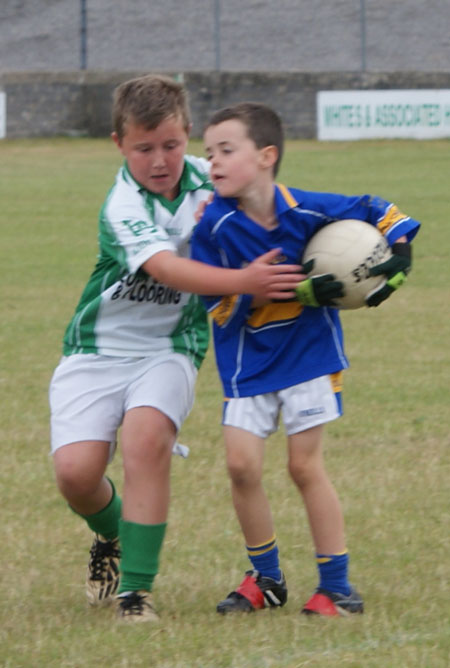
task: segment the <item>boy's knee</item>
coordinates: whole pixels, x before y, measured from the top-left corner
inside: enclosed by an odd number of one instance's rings
[[[134,442],[122,444],[123,463],[125,476],[139,476],[151,472],[158,472],[165,471],[170,468],[172,455],[172,439],[166,438],[155,438],[139,445]]]
[[[239,486],[246,486],[255,484],[260,482],[262,474],[258,466],[244,457],[234,456],[236,457],[229,458],[227,462],[228,473],[234,485]]]
[[[80,476],[77,472],[64,470],[59,472],[56,476],[57,485],[62,495],[68,500],[75,498],[85,498],[91,496],[96,492],[101,480],[97,478]]]
[[[84,498],[90,496],[95,493],[103,477],[103,472],[98,473],[74,465],[73,462],[66,462],[63,460],[55,464],[55,476],[58,487],[62,495],[69,500],[73,498]]]
[[[292,479],[299,487],[303,487],[316,477],[321,472],[322,468],[318,463],[316,458],[310,457],[293,457],[289,459],[288,466],[289,475]]]

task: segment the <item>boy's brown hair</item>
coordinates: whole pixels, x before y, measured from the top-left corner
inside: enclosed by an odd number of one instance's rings
[[[205,129],[211,126],[230,120],[240,120],[246,127],[248,136],[255,144],[258,149],[273,145],[277,148],[278,156],[273,168],[274,176],[276,176],[282,159],[284,143],[283,130],[281,119],[276,112],[269,107],[263,104],[254,102],[243,102],[230,107],[226,107],[214,113],[207,124]]]
[[[126,133],[126,124],[130,121],[137,125],[141,125],[148,130],[153,130],[165,119],[172,116],[181,117],[185,130],[189,132],[191,122],[187,92],[183,85],[170,78],[163,75],[146,75],[122,83],[114,90],[112,113],[112,121],[113,129],[117,134],[120,141]]]

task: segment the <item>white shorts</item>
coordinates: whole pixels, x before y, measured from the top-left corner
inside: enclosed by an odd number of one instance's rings
[[[109,442],[114,449],[117,431],[127,410],[142,406],[154,407],[169,417],[178,431],[192,408],[197,371],[194,365],[185,355],[174,353],[152,358],[127,358],[89,354],[78,354],[62,358],[52,377],[49,393],[51,416],[51,452],[64,445],[75,442],[97,440]]]
[[[281,412],[287,436],[291,435],[333,420],[339,417],[342,413],[340,390],[341,373],[332,376],[326,375],[279,391],[254,396],[228,399],[224,401],[223,417],[222,424],[237,427],[250,432],[261,438],[266,438],[278,429],[279,417]]]

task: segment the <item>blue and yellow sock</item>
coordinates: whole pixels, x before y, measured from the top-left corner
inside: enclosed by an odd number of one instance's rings
[[[316,554],[316,562],[318,567],[320,580],[319,587],[328,591],[349,595],[350,591],[350,586],[348,580],[348,570],[349,556],[347,551],[341,553],[328,555],[320,554]]]
[[[255,546],[246,546],[248,556],[254,569],[258,571],[262,576],[271,578],[277,581],[281,581],[282,575],[279,565],[279,555],[278,548],[276,544],[276,536],[274,535],[270,540],[262,544]]]

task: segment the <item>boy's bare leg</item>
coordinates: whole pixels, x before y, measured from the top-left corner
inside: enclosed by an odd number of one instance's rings
[[[126,521],[143,524],[158,524],[166,522],[168,514],[170,495],[170,472],[172,448],[176,438],[176,429],[172,421],[157,409],[149,407],[138,407],[128,411],[125,416],[122,429],[122,448],[124,471],[123,504],[122,516]]]
[[[101,441],[76,442],[62,447],[54,453],[54,465],[57,483],[61,492],[73,510],[83,517],[92,531],[96,534],[92,544],[86,579],[86,594],[89,603],[94,606],[109,605],[113,600],[119,584],[119,563],[120,555],[118,537],[121,501],[116,494],[111,482],[103,476],[109,459],[109,443]]]
[[[316,551],[320,554],[337,554],[345,550],[344,522],[340,503],[336,492],[324,468],[322,449],[323,425],[289,436],[288,441],[289,462],[288,466],[290,475],[301,493],[305,506]]]
[[[217,605],[217,612],[224,614],[235,612],[247,612],[268,607],[280,607],[287,601],[287,589],[284,577],[279,567],[278,550],[269,502],[262,486],[264,447],[264,440],[245,430],[229,426],[223,428],[226,448],[228,470],[231,481],[231,488],[233,503],[246,543],[247,553],[253,567],[252,571],[247,573],[241,584]]]
[[[176,427],[168,417],[157,409],[149,407],[138,407],[129,410],[125,416],[122,427],[122,447],[124,474],[122,517],[119,530],[122,554],[121,567],[121,578],[118,597],[118,618],[124,622],[153,622],[158,620],[158,616],[153,606],[152,595],[153,581],[159,570],[159,561],[165,535],[170,499],[170,470],[172,450],[176,437]]]
[[[262,485],[262,478],[264,451],[264,440],[245,430],[229,426],[224,426],[223,431],[226,449],[227,465],[231,483],[232,498],[236,513],[247,545],[253,546],[262,544],[271,538],[274,534],[274,527],[269,503]]]
[[[53,456],[53,461],[56,479],[60,491],[73,510],[82,515],[91,515],[97,513],[108,505],[112,496],[112,488],[110,483],[104,476],[109,456],[109,443],[102,441],[86,441],[68,444],[56,450]]]
[[[364,604],[358,592],[348,582],[348,555],[345,543],[343,515],[337,494],[326,473],[323,461],[322,448],[323,426],[318,426],[289,437],[288,441],[289,457],[289,473],[302,494],[307,513],[316,552],[316,557],[319,574],[319,585],[315,592],[302,608],[302,613],[332,616],[363,612]]]

